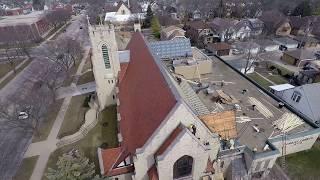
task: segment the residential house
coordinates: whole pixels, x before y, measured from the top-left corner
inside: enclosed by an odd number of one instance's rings
[[[258,18],[264,23],[265,27],[264,30],[269,34],[273,34],[279,36],[287,36],[290,34],[291,30],[290,20],[284,15],[278,11],[270,10],[272,11],[267,11],[263,12],[261,16]]]
[[[141,9],[138,8],[140,7],[132,6],[128,1],[128,4],[123,3],[125,2],[120,1],[120,2],[113,5],[110,5],[106,6],[106,12],[104,21],[107,22],[109,22],[115,25],[119,26],[126,25],[132,23],[134,23],[139,20],[143,20],[145,18],[145,14],[143,13],[141,13]]]
[[[245,22],[246,20],[249,24],[249,27],[251,31],[251,33],[250,31],[251,36],[258,36],[262,34],[264,27],[264,23],[260,20],[256,18],[251,18],[247,19],[244,19]]]
[[[266,52],[275,51],[279,50],[280,45],[269,39],[258,39],[253,42],[257,43],[260,47],[260,50]]]
[[[305,49],[297,49],[295,50],[287,51],[283,52],[283,54],[281,58],[281,60],[288,64],[293,65],[298,67],[302,67],[308,63],[309,63],[317,59],[317,58],[314,53],[315,52]]]
[[[301,71],[299,71],[298,75],[295,76],[295,83],[301,85],[311,83],[316,83],[320,82],[320,61],[316,60],[317,61],[312,61],[309,63],[305,64],[305,65]]]
[[[234,33],[235,33],[235,37],[233,38],[237,39],[242,40],[248,39],[251,35],[251,30],[249,21],[244,20],[240,20],[240,21],[236,23],[233,27]]]
[[[232,46],[233,48],[241,51],[245,53],[257,54],[259,52],[260,48],[260,47],[257,43],[250,41],[246,42],[236,42],[232,44]]]
[[[277,38],[273,39],[273,41],[280,45],[280,49],[286,50],[295,49],[297,48],[299,43],[296,41],[288,37],[279,37],[281,38]]]
[[[232,48],[230,44],[223,42],[219,42],[217,43],[211,43],[207,44],[206,49],[209,53],[212,53],[219,56],[226,56],[230,55],[230,49]]]
[[[320,71],[315,69],[304,69],[306,70],[302,69],[304,70],[299,71],[298,75],[295,76],[295,80],[294,78],[296,84],[302,85],[307,84],[316,83],[320,82]]]
[[[213,31],[207,23],[203,21],[189,21],[191,22],[187,22],[185,28],[184,28],[186,31],[186,37],[190,38],[193,45],[194,44],[197,46],[204,47],[206,44],[219,41],[219,37],[218,36],[214,36],[214,32]]]
[[[317,40],[317,39],[310,36],[306,36],[298,35],[300,36],[296,36],[292,38],[298,42],[298,47],[317,47],[319,44],[319,40]]]
[[[234,27],[238,22],[239,21],[225,18],[215,18],[209,23],[208,23],[212,30],[215,34],[222,42],[231,40],[237,38],[237,33],[236,35]],[[241,35],[245,35],[247,30],[245,27],[239,26],[239,30],[243,30],[242,31],[243,34],[238,34]]]
[[[320,83],[316,83],[312,84],[306,84],[304,85],[291,88],[285,89],[276,94],[276,95],[294,108],[302,113],[311,119],[317,124],[319,124],[320,122],[320,110],[319,112],[320,104],[320,96],[316,95],[319,93],[320,89]]]
[[[161,33],[161,40],[169,40],[177,38],[185,38],[185,30],[182,29],[182,28],[175,26],[170,26],[162,29],[160,35]]]
[[[195,20],[200,20],[201,18],[201,12],[198,10],[196,10],[192,12],[192,19]]]

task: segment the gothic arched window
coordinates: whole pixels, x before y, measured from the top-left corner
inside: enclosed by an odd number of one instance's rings
[[[102,53],[104,61],[105,67],[107,69],[111,68],[110,62],[108,49],[106,45],[102,45]]]
[[[185,155],[179,159],[174,163],[173,172],[173,177],[174,179],[182,177],[191,175],[192,171],[193,162],[193,158],[189,156]]]

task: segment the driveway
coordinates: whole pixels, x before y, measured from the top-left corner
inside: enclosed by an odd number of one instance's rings
[[[11,179],[14,175],[18,169],[21,163],[23,156],[32,140],[32,133],[27,133],[22,129],[17,129],[9,127],[6,127],[6,124],[1,124],[0,133],[0,176],[0,180],[4,180]],[[0,100],[5,101],[13,97],[23,98],[29,95],[36,82],[42,81],[42,77],[45,72],[45,68],[50,62],[45,58],[41,49],[42,49],[46,42],[44,42],[39,46],[32,49],[30,53],[34,60],[28,66],[3,88],[0,91]],[[88,34],[85,29],[81,30],[79,28],[81,22],[87,22],[83,19],[86,16],[77,16],[73,22],[68,27],[66,32],[61,34],[58,38],[60,38],[64,35],[70,36],[75,38],[79,40],[85,47],[89,47],[90,45]]]

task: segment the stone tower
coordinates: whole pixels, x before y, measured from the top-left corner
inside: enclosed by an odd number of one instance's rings
[[[110,24],[105,25],[101,25],[91,26],[89,22],[89,35],[91,40],[92,48],[92,55],[91,60],[92,58],[93,71],[96,83],[96,93],[98,100],[100,110],[104,109],[105,107],[116,103],[116,87],[118,74],[120,70],[120,66],[118,54],[118,50],[116,41],[115,36],[114,26]]]

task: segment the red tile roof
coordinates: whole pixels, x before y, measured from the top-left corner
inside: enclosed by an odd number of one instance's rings
[[[155,163],[148,171],[149,180],[159,180],[157,169],[155,165]]]
[[[112,169],[110,173],[109,174],[110,176],[114,176],[122,174],[131,173],[129,172],[134,172],[134,166],[132,165],[128,166],[126,166]]]
[[[116,162],[119,157],[121,152],[121,148],[119,147],[117,148],[101,149],[101,155],[103,162],[104,173],[107,175],[108,174],[109,174],[113,167],[115,162]]]
[[[121,63],[120,66],[120,70],[118,78],[120,83],[121,83],[122,80],[125,74],[129,63]]]
[[[155,61],[141,33],[137,31],[132,37],[126,49],[130,51],[130,61],[123,77],[119,84],[119,98],[120,102],[119,111],[121,116],[120,127],[120,131],[123,139],[121,146],[124,152],[118,161],[119,163],[130,154],[135,154],[136,149],[142,147],[166,117],[177,102],[163,75]]]
[[[160,147],[156,152],[155,155],[155,157],[160,155],[164,153],[164,152],[171,144],[173,142],[183,129],[181,126],[178,126],[169,136]]]

